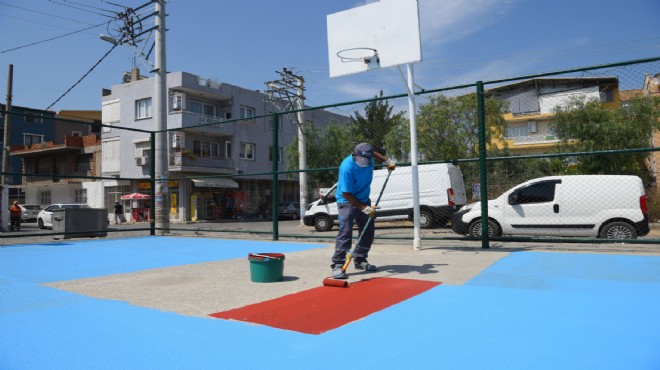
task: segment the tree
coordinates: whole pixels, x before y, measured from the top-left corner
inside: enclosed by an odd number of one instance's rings
[[[306,123],[304,128],[307,141],[307,161],[308,169],[336,168],[347,155],[352,152],[353,147],[350,128],[343,124],[339,124],[332,122],[325,128],[321,129]],[[332,185],[337,179],[337,170],[328,170],[326,171],[312,171],[308,172],[308,180],[310,188],[325,187]],[[298,157],[298,140],[294,140],[285,150],[287,158],[288,170],[299,170]]]
[[[447,97],[443,95],[431,96],[429,103],[421,106],[417,117],[418,139],[418,149],[423,159],[430,160],[442,160],[468,158],[474,158],[478,156],[478,131],[476,94],[469,94],[456,97]],[[492,98],[485,99],[486,129],[487,143],[494,147],[493,140],[498,139],[501,143],[505,128],[505,121],[503,117],[506,106],[505,101]]]
[[[364,116],[356,110],[351,118],[350,125],[354,140],[354,144],[365,142],[369,143],[373,146],[375,150],[383,154],[387,154],[386,136],[391,129],[401,122],[403,112],[392,114],[394,107],[389,105],[388,101],[374,100],[367,104],[364,110]]]
[[[586,152],[650,147],[654,130],[660,129],[660,97],[639,96],[631,99],[628,105],[614,110],[604,108],[598,100],[587,100],[583,98],[573,98],[563,106],[555,109],[556,114],[551,125],[560,141],[555,148],[559,152]],[[584,156],[579,157],[576,169],[577,173],[588,174],[634,174],[639,175],[640,171],[647,171],[646,160],[648,153],[624,153],[608,155],[603,154]]]

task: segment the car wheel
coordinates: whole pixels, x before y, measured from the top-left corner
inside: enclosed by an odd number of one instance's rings
[[[427,209],[421,209],[420,212],[420,227],[423,228],[427,229],[435,227],[434,213],[431,211]]]
[[[469,229],[469,235],[476,238],[482,238],[482,227],[481,220],[477,219],[470,224]],[[499,227],[496,223],[491,220],[488,220],[488,236],[501,236],[501,231]]]
[[[637,235],[636,229],[631,225],[625,222],[616,221],[606,224],[602,229],[600,234],[600,238],[607,239],[636,239]]]
[[[43,229],[45,228],[43,220],[41,218],[39,219],[38,220],[38,225],[39,229]]]
[[[329,231],[332,229],[333,223],[332,219],[329,216],[325,215],[320,215],[315,218],[314,223],[316,230],[322,232]]]
[[[292,220],[296,220],[299,219],[298,214],[296,213],[292,213],[291,218]]]

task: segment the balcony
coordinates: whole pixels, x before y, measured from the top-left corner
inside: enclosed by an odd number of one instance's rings
[[[170,119],[168,124],[170,128],[198,128],[205,133],[220,135],[232,135],[234,131],[233,127],[234,123],[224,123],[226,120],[220,117],[203,115],[203,114],[196,113],[185,111],[174,111],[169,114],[174,117]]]
[[[559,141],[555,135],[550,134],[546,135],[543,134],[539,135],[532,135],[522,136],[510,138],[505,138],[514,144],[512,145],[520,145],[539,144],[554,143]]]
[[[226,158],[214,158],[204,157],[184,156],[180,153],[175,153],[169,157],[169,161],[170,171],[187,171],[194,170],[208,172],[226,173],[235,171],[234,161]]]

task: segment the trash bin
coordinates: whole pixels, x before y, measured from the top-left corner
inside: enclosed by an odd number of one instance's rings
[[[250,264],[250,273],[252,282],[280,282],[283,278],[283,272],[285,255],[278,253],[250,253],[248,257]]]
[[[62,238],[67,239],[74,237],[103,237],[107,236],[108,213],[108,209],[84,208],[67,208],[54,210],[52,214],[52,228],[53,232],[59,233],[63,234]],[[59,239],[59,237],[54,238]]]

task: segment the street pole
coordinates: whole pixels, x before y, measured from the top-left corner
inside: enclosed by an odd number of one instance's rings
[[[169,234],[170,222],[168,175],[168,149],[167,140],[168,136],[166,131],[167,127],[167,85],[166,76],[167,72],[166,65],[166,30],[165,21],[166,17],[165,6],[166,0],[156,0],[155,8],[157,15],[155,21],[156,26],[155,39],[155,87],[154,102],[153,106],[154,110],[154,119],[157,133],[155,140],[155,152],[153,156],[155,168],[155,226],[159,231],[159,235]]]
[[[304,212],[308,203],[307,197],[308,191],[306,151],[306,136],[304,130],[305,127],[304,116],[302,109],[304,108],[303,81],[302,77],[296,77],[297,95],[297,105],[298,113],[297,111],[298,128],[299,150],[299,168],[301,171],[299,176],[300,186],[299,200],[300,198],[299,211],[301,216],[299,221],[301,225],[304,225],[303,218]]]
[[[7,175],[5,175],[9,170],[10,138],[11,140],[10,132],[11,120],[12,116],[8,112],[4,116],[4,125],[2,163],[2,172],[3,172],[1,181],[2,185],[7,185]],[[13,79],[13,65],[9,63],[8,67],[7,90],[5,111],[9,112],[11,111],[12,101]]]

